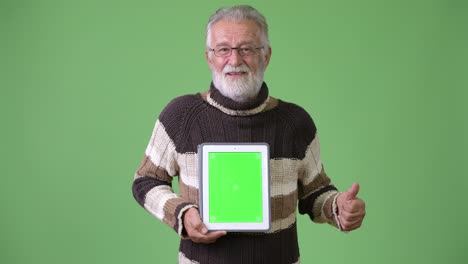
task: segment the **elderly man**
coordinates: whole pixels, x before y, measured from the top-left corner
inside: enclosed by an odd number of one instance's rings
[[[316,128],[310,116],[299,106],[271,97],[263,76],[271,57],[266,19],[251,6],[236,6],[219,10],[209,18],[206,33],[206,58],[214,78],[208,91],[176,98],[167,105],[158,118],[143,160],[136,173],[133,184],[133,196],[145,209],[175,230],[181,237],[179,263],[299,263],[299,255],[296,224],[296,207],[301,214],[308,214],[313,222],[328,223],[343,231],[350,231],[360,227],[365,214],[365,203],[356,196],[360,186],[355,183],[348,191],[340,193],[331,183],[324,170],[319,154],[319,141]],[[209,232],[201,220],[198,210],[198,175],[197,146],[205,142],[267,142],[270,147],[271,203],[272,229],[265,233],[227,233],[223,231]],[[175,176],[179,176],[179,194],[174,193],[170,184]]]

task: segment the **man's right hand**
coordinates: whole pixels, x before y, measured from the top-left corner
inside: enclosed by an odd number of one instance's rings
[[[209,232],[204,224],[201,220],[198,210],[195,208],[191,208],[183,215],[183,223],[186,231],[191,240],[196,243],[212,243],[216,241],[220,237],[226,235],[226,231],[219,231]]]

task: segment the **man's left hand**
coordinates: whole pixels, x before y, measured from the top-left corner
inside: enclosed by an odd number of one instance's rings
[[[342,230],[345,231],[351,231],[356,229],[360,227],[366,214],[364,201],[357,197],[359,190],[359,183],[354,183],[351,188],[347,191],[343,192],[339,194],[336,201],[338,209],[338,216]]]

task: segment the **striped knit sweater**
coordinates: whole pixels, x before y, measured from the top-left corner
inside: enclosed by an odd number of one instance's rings
[[[256,101],[248,103],[239,103],[223,96],[212,84],[208,92],[178,97],[170,102],[162,112],[157,121],[142,162],[135,175],[133,186],[133,194],[138,203],[157,218],[172,228],[182,237],[179,252],[179,263],[269,263],[299,263],[299,251],[296,226],[296,207],[301,214],[308,214],[314,222],[322,223],[326,222],[339,227],[336,214],[336,197],[338,192],[325,173],[320,158],[319,143],[315,125],[309,115],[299,106],[279,100],[269,96],[267,85],[263,84]],[[188,239],[183,227],[182,216],[190,207],[197,207],[199,200],[198,188],[199,184],[198,175],[197,146],[205,142],[267,142],[270,148],[271,205],[272,229],[266,233],[229,233],[211,244],[195,243]],[[179,194],[174,193],[171,183],[174,177],[178,175]]]

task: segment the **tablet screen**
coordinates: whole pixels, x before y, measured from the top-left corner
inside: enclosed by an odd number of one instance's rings
[[[230,223],[253,222],[262,222],[263,218],[262,197],[262,161],[260,152],[210,152],[208,156],[209,158],[209,218],[211,223]]]

